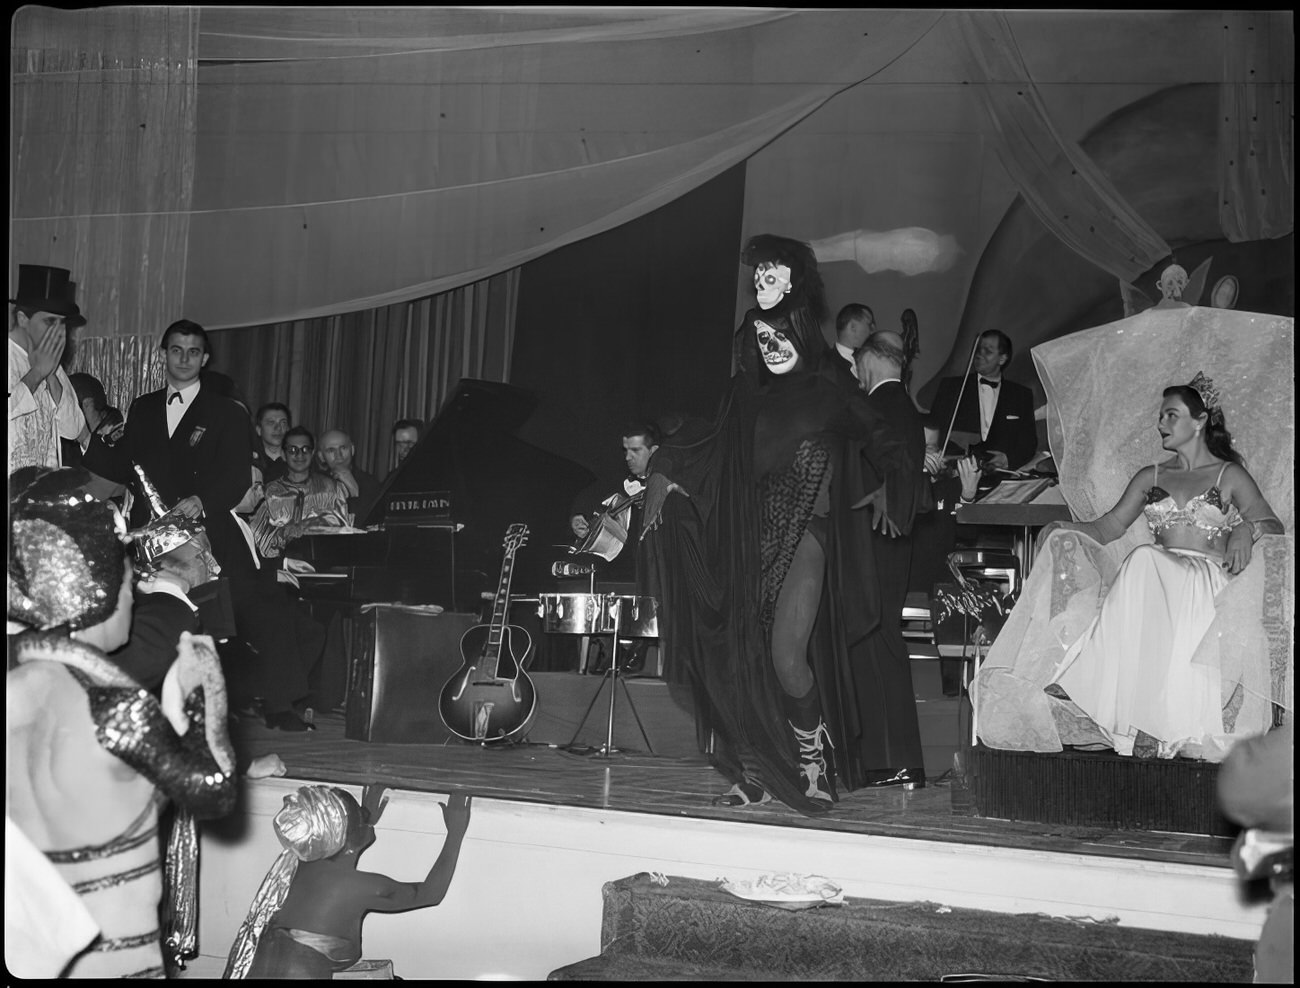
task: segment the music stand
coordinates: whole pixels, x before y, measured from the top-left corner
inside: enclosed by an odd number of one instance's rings
[[[618,594],[609,594],[606,600],[613,612],[613,637],[609,667],[602,676],[602,680],[581,720],[572,740],[565,746],[566,750],[573,749],[605,685],[605,680],[611,681],[610,700],[605,744],[586,753],[608,757],[622,751],[613,747],[613,735],[617,694],[617,686],[621,684],[631,710],[649,753],[654,756],[653,749],[620,670],[619,659],[619,644],[621,616],[621,610]]]

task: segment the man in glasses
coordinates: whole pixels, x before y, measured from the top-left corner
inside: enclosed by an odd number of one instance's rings
[[[285,432],[282,448],[286,465],[286,475],[265,484],[265,498],[254,514],[251,527],[259,554],[266,560],[280,560],[287,544],[313,528],[345,526],[348,522],[347,501],[349,492],[339,479],[311,470],[316,445],[312,431],[298,425]]]

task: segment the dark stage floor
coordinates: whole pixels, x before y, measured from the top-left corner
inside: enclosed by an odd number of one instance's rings
[[[346,739],[342,714],[317,714],[317,731],[298,734],[270,731],[254,720],[238,723],[233,731],[236,748],[248,758],[274,752],[286,763],[289,778],[356,785],[379,782],[397,789],[442,793],[465,792],[480,797],[651,814],[725,820],[764,825],[1188,864],[1230,867],[1228,838],[1106,829],[989,819],[972,816],[966,788],[945,778],[910,793],[900,789],[868,790],[844,794],[835,809],[820,819],[809,819],[778,803],[735,809],[712,806],[712,799],[729,787],[702,757],[664,757],[627,753],[605,757],[572,754],[549,745],[525,744],[506,747],[482,747],[471,744],[417,745],[376,744]]]

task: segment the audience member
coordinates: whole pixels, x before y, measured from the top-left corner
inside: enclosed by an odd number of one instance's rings
[[[903,340],[899,334],[883,330],[870,335],[855,352],[858,375],[870,411],[878,417],[869,445],[871,464],[883,483],[865,500],[873,512],[870,553],[879,600],[879,621],[863,642],[853,676],[859,711],[861,761],[868,787],[902,786],[915,789],[925,785],[924,764],[908,649],[902,634],[901,617],[907,592],[911,550],[909,535],[926,493],[923,469],[925,439],[921,416],[902,384]]]
[[[287,430],[292,426],[292,414],[287,406],[278,402],[269,402],[258,408],[254,421],[259,442],[254,446],[254,463],[259,467],[264,485],[285,475],[287,466],[283,446]]]
[[[113,662],[149,691],[157,694],[175,657],[183,633],[198,634],[206,631],[200,618],[198,605],[189,596],[191,591],[207,584],[218,576],[221,568],[212,555],[210,543],[201,524],[176,513],[169,513],[132,533],[132,545],[138,577],[135,587],[130,637],[127,643],[111,654]]]
[[[971,440],[968,450],[993,469],[1017,469],[1033,458],[1037,448],[1037,439],[1032,390],[1005,378],[1002,373],[1012,357],[1012,340],[999,330],[990,330],[981,334],[975,351],[972,374],[964,380],[959,377],[949,377],[942,380],[927,419],[928,424],[942,437],[947,435],[956,408],[954,431],[962,433]]]
[[[835,350],[841,359],[837,365],[840,369],[847,368],[853,379],[855,388],[858,375],[854,354],[856,350],[876,329],[874,315],[870,307],[860,303],[849,303],[840,310],[836,317],[836,338]]]
[[[354,464],[355,447],[349,436],[339,429],[330,429],[321,436],[317,456],[318,463],[322,471],[343,483],[348,491],[348,507],[353,517],[353,523],[358,524],[363,520],[379,491],[380,485],[374,476]]]
[[[405,418],[397,421],[393,426],[392,435],[393,444],[397,465],[401,464],[421,438],[423,426],[419,420]]]
[[[46,855],[64,881],[78,891],[100,934],[62,973],[71,977],[161,977],[164,970],[159,915],[162,886],[157,829],[160,811],[170,799],[196,817],[218,817],[232,810],[236,797],[234,757],[226,733],[225,693],[211,639],[184,636],[159,701],[106,655],[127,642],[131,623],[131,566],[113,508],[84,492],[84,470],[27,468],[11,479],[8,618],[29,628],[14,644],[18,667],[7,674],[8,814],[29,840]]]
[[[58,467],[61,461],[60,439],[85,441],[87,425],[74,389],[60,363],[67,341],[67,321],[80,316],[67,269],[20,263],[18,296],[9,300],[14,306],[9,333],[8,360],[8,442],[7,475],[26,465]]]
[[[108,407],[107,398],[101,382],[89,373],[74,373],[67,375],[85,419],[88,432],[82,435],[88,443],[90,433],[98,431],[104,424],[104,416]],[[82,450],[82,443],[75,439],[61,438],[62,462],[64,466],[81,466]]]
[[[347,525],[348,492],[341,480],[310,470],[316,443],[310,430],[302,426],[290,428],[283,436],[283,448],[287,471],[284,476],[265,485],[265,498],[254,514],[251,526],[259,554],[266,559],[279,559],[284,555],[285,545],[314,527],[338,527]]]
[[[132,403],[124,430],[108,436],[112,446],[95,436],[86,450],[85,465],[120,483],[136,483],[131,465],[138,464],[156,487],[165,505],[187,518],[204,518],[213,553],[228,581],[238,635],[256,654],[255,660],[238,669],[228,668],[232,689],[251,686],[262,699],[267,725],[286,730],[309,730],[299,711],[308,701],[307,671],[320,659],[293,633],[292,604],[277,585],[273,573],[260,574],[251,535],[233,510],[247,495],[252,466],[251,428],[246,412],[236,403],[205,387],[199,374],[211,356],[207,333],[196,322],[181,320],[169,326],[162,337],[166,382],[165,388],[141,396]],[[139,497],[133,506],[131,522],[137,529],[151,520],[148,499]]]

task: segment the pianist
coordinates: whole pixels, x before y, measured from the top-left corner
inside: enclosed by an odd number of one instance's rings
[[[286,544],[313,529],[346,526],[348,519],[347,505],[348,491],[339,480],[311,469],[316,440],[310,430],[298,425],[286,433],[283,441],[286,475],[265,485],[265,498],[254,514],[251,526],[257,551],[263,559],[276,560],[283,556]]]

